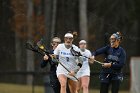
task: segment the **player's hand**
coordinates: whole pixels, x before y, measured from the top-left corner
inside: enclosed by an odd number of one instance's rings
[[[96,57],[92,56],[88,58],[90,59],[88,60],[90,64],[91,62],[93,65],[95,58]]]
[[[103,66],[105,68],[110,68],[111,67],[111,63],[103,63],[102,67]]]
[[[43,59],[47,61],[49,58],[46,54],[43,58],[45,58]]]
[[[70,71],[69,75],[72,76],[76,75],[75,74],[75,72],[74,71]]]
[[[50,56],[52,59],[57,57],[56,56],[55,54],[51,54]]]

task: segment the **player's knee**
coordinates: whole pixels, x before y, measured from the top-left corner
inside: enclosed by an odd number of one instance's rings
[[[88,85],[86,84],[82,84],[82,88],[84,89],[88,89]]]
[[[61,87],[66,88],[66,85],[65,84],[61,84]]]
[[[62,82],[60,83],[62,88],[66,88],[66,83],[64,82]]]

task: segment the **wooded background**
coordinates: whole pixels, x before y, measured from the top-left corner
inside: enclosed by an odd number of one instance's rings
[[[26,50],[24,45],[26,41],[31,40],[37,41],[44,37],[44,39],[47,47],[50,48],[50,41],[52,37],[57,36],[63,40],[64,34],[69,31],[78,31],[78,36],[74,42],[78,46],[78,40],[83,39],[87,40],[88,44],[88,49],[93,51],[107,44],[108,44],[108,39],[111,34],[117,31],[123,32],[124,39],[121,45],[126,51],[127,55],[127,59],[126,64],[123,70],[125,72],[130,72],[129,66],[130,58],[133,56],[140,56],[140,25],[140,0],[0,0],[0,71],[28,71],[26,72],[35,71],[42,71],[40,67],[40,62],[42,59],[42,57],[30,51]],[[0,77],[0,82],[11,82],[6,75],[5,77]],[[32,75],[28,75],[26,79],[27,84],[31,84],[32,80]],[[15,79],[21,83],[25,82],[25,78],[21,76]],[[99,68],[97,68],[92,65],[91,68],[91,72],[98,72]],[[101,56],[96,59],[101,61],[103,60]]]

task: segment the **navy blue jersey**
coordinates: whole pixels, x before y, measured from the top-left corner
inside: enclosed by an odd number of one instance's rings
[[[57,63],[52,61],[52,60],[49,56],[49,58],[46,62],[46,60],[43,60],[41,63],[41,68],[44,68],[49,62],[50,66],[50,71],[52,74],[56,74]],[[53,54],[53,50],[52,49],[51,54]]]
[[[126,55],[126,54],[123,48],[119,46],[120,47],[114,48],[113,48],[108,45],[99,49],[94,52],[93,53],[94,56],[101,55],[99,54],[104,54],[105,56],[105,61],[103,62],[107,63],[111,63],[112,64],[110,68],[104,68],[102,69],[104,73],[120,72],[121,72],[122,67],[125,65]]]

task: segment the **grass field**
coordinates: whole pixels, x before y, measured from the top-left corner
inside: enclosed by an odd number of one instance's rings
[[[32,86],[23,85],[11,84],[0,83],[0,93],[32,93]],[[34,89],[34,93],[44,93],[44,89],[43,86],[35,86]],[[90,90],[90,92],[88,93],[99,93],[99,90]],[[118,92],[121,93],[130,93],[127,91],[120,91],[122,92]]]
[[[22,85],[10,84],[6,84],[0,83],[0,93],[32,93],[32,86]],[[39,86],[35,86],[34,88],[34,90],[35,88],[34,93],[44,93],[44,91],[43,87]]]

